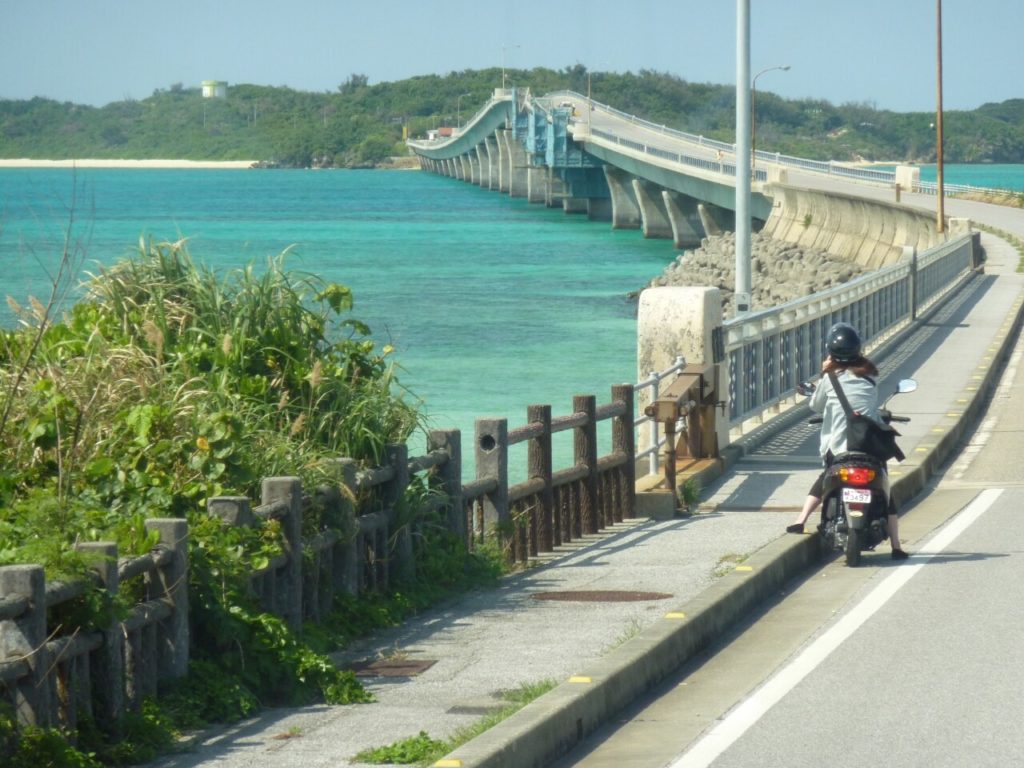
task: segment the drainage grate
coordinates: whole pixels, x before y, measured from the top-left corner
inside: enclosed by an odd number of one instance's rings
[[[418,675],[428,669],[435,664],[437,660],[378,660],[372,661],[367,660],[353,663],[350,668],[359,677],[410,677]]]
[[[673,595],[665,593],[612,590],[583,590],[579,591],[545,592],[532,594],[532,598],[536,600],[555,601],[598,602],[627,602],[660,600],[672,598]]]

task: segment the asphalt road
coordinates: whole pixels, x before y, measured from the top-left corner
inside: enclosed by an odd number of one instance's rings
[[[900,532],[913,557],[904,564],[890,561],[887,550],[865,556],[864,566],[851,570],[838,558],[812,573],[702,659],[696,660],[656,693],[572,753],[557,767],[616,768],[771,766],[999,766],[1024,764],[1024,696],[1024,643],[1020,638],[1024,622],[1024,530],[1019,513],[1024,501],[1024,370],[1018,370],[1024,346],[1020,340],[984,419],[956,459],[903,517]]]

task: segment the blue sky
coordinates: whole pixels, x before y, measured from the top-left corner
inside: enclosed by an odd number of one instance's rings
[[[468,69],[549,67],[559,69],[580,63],[595,71],[660,70],[694,82],[735,84],[736,0],[360,0],[0,0],[0,98],[21,99],[37,96],[96,105],[128,98],[143,98],[176,82],[195,87],[205,78],[331,92],[352,73],[366,74],[372,83]],[[751,73],[785,64],[792,69],[764,73],[756,87],[791,98],[823,98],[835,104],[859,102],[897,111],[932,111],[936,104],[936,0],[751,0]],[[1024,97],[1024,45],[1020,40],[1022,0],[947,0],[943,1],[944,108],[973,109],[986,102]]]

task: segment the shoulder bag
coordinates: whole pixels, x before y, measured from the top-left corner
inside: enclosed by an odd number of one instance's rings
[[[866,453],[884,462],[893,458],[902,461],[905,456],[895,441],[899,433],[888,424],[882,424],[852,410],[835,373],[828,373],[829,378],[846,416],[847,426],[847,450]]]

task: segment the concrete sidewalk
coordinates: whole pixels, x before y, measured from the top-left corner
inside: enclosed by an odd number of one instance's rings
[[[725,626],[816,559],[816,537],[784,534],[818,470],[816,428],[806,425],[805,412],[795,408],[789,428],[748,437],[732,455],[735,463],[704,492],[699,515],[686,519],[627,522],[557,552],[542,565],[507,579],[497,588],[425,614],[399,628],[379,634],[337,657],[340,664],[386,658],[422,663],[423,671],[412,676],[366,678],[376,704],[271,711],[232,728],[205,735],[189,752],[160,760],[159,768],[269,766],[352,767],[355,753],[427,732],[433,739],[446,739],[501,705],[500,692],[545,680],[557,681],[557,687],[507,720],[452,752],[439,766],[544,766],[717,636]],[[1019,256],[1005,243],[986,234],[987,268],[881,359],[883,391],[908,375],[918,379],[919,390],[892,401],[892,410],[913,420],[900,427],[908,460],[891,471],[898,495],[907,500],[916,494],[978,418],[1016,334],[1021,319],[1023,277],[1014,272]],[[888,557],[887,544],[865,558]],[[915,541],[903,542],[912,553]]]

